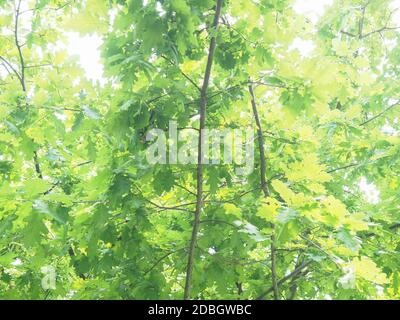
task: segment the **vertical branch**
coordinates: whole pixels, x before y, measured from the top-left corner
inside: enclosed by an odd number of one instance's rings
[[[240,300],[240,296],[242,295],[243,291],[243,289],[242,282],[238,281],[235,282],[237,288],[238,300]]]
[[[38,160],[37,151],[34,151],[34,160],[35,170],[37,174],[40,179],[43,179],[43,176],[41,170],[40,165]]]
[[[368,0],[364,6],[363,6],[361,14],[361,17],[359,21],[358,32],[358,38],[361,39],[363,38],[363,31],[364,27],[365,19],[366,10],[369,4],[369,2]]]
[[[207,93],[210,79],[216,44],[216,37],[214,32],[211,38],[205,74],[201,90],[199,107],[200,119],[200,129],[198,145],[197,177],[197,179],[196,209],[195,209],[193,226],[189,250],[187,267],[186,272],[186,279],[184,293],[184,300],[190,299],[190,294],[192,282],[192,275],[193,271],[195,250],[200,223],[200,216],[203,206],[203,181],[204,145],[205,133],[204,133],[206,117]],[[214,31],[216,32],[218,28],[221,11],[223,0],[217,0],[217,2],[213,24]]]
[[[251,97],[251,101],[253,112],[257,128],[257,137],[259,146],[260,160],[260,177],[261,187],[263,191],[265,197],[269,197],[269,193],[268,186],[266,180],[266,162],[264,142],[263,137],[263,133],[260,120],[259,117],[257,107],[255,100],[254,90],[253,89],[252,84],[250,84],[249,87],[249,92]]]
[[[260,179],[261,187],[266,198],[270,195],[266,179],[266,162],[264,142],[263,137],[263,133],[255,99],[254,90],[250,81],[249,87],[249,91],[251,99],[252,108],[257,128],[257,137],[259,146],[260,160]],[[272,223],[271,246],[271,266],[272,284],[274,296],[275,301],[279,299],[279,294],[277,278],[276,269],[276,258],[275,235],[275,227]]]
[[[19,0],[18,4],[16,8],[15,17],[15,26],[14,31],[15,43],[18,51],[21,68],[20,73],[20,80],[23,91],[26,92],[25,77],[25,64],[22,52],[22,47],[19,42],[18,33],[18,28],[20,12],[20,8],[22,0]]]
[[[19,27],[19,21],[21,4],[22,0],[18,0],[18,4],[16,5],[15,12],[15,17],[14,36],[15,44],[18,51],[18,53],[20,64],[20,70],[19,74],[15,69],[14,72],[17,76],[21,84],[22,89],[25,94],[27,92],[25,80],[25,71],[26,67],[25,62],[22,51],[22,46],[19,41],[19,37],[18,33]],[[40,179],[44,179],[42,173],[38,159],[37,151],[34,151],[33,158],[36,173]]]
[[[298,287],[296,282],[298,278],[303,274],[301,273],[298,274],[292,278],[290,285],[290,293],[288,299],[289,300],[294,300],[297,292]],[[295,264],[295,269],[299,268],[304,262],[304,257],[300,256],[302,255],[300,254],[297,259],[296,266]]]

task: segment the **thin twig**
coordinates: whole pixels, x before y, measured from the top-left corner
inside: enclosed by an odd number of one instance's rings
[[[282,285],[284,283],[288,280],[297,275],[304,269],[313,262],[311,261],[307,261],[309,262],[303,262],[299,267],[294,269],[294,271],[289,274],[278,281],[278,285]],[[262,300],[265,296],[274,291],[274,289],[272,285],[270,288],[269,288],[258,296],[256,299],[257,300]]]
[[[398,101],[394,103],[375,116],[371,118],[360,124],[360,126],[363,126],[371,122],[385,114],[385,113],[389,111],[400,104],[400,100],[398,100]]]
[[[142,275],[145,276],[149,273],[162,261],[171,255],[178,252],[186,249],[186,247],[178,249],[168,252],[162,256],[158,259],[157,258],[156,262]]]
[[[4,57],[0,56],[0,60],[2,60],[13,72],[17,77],[21,84],[21,86],[23,82],[22,81],[21,77],[19,73]]]
[[[195,81],[191,79],[191,78],[172,61],[170,59],[163,55],[161,55],[162,58],[178,69],[181,74],[200,92],[201,92],[201,88],[197,85]]]
[[[18,5],[16,9],[15,20],[15,25],[14,32],[15,40],[15,44],[17,48],[21,66],[20,75],[21,84],[24,92],[26,92],[25,77],[25,65],[24,58],[22,52],[22,48],[19,42],[18,35],[18,27],[20,11],[20,8],[22,0],[19,0]]]
[[[212,219],[207,219],[205,220],[201,220],[200,223],[210,223],[225,224],[230,226],[236,229],[237,229],[240,227],[234,224],[224,220]]]

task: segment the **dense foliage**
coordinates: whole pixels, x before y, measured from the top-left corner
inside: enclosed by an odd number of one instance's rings
[[[0,299],[274,299],[396,299],[400,297],[399,183],[400,139],[397,129],[400,106],[400,39],[390,0],[334,0],[316,25],[294,11],[292,0],[74,0],[0,0],[0,280]],[[169,120],[176,120],[179,128],[252,128],[257,133],[254,171],[247,175],[237,175],[236,165],[149,164],[145,155],[150,144],[144,137],[151,128],[168,131]],[[105,68],[105,83],[95,83],[88,80],[76,58],[69,56],[60,44],[69,30],[84,35],[96,33],[103,38],[102,55]],[[53,266],[57,273],[55,289],[44,289],[41,285],[44,266]],[[291,46],[298,39],[314,42],[316,48],[307,56]],[[379,191],[379,196],[371,200],[360,187],[360,180]]]

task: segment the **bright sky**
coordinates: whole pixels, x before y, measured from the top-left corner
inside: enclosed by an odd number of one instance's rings
[[[397,22],[397,26],[400,25],[400,0],[395,0],[393,1],[392,2],[391,7],[393,10],[396,9],[396,12],[394,12],[393,17],[393,21]]]
[[[102,83],[103,77],[103,66],[101,62],[101,57],[99,47],[103,44],[101,37],[95,34],[82,37],[77,33],[67,33],[68,40],[67,49],[69,54],[72,56],[78,56],[80,64],[85,71],[88,78],[94,81],[98,80]]]
[[[369,183],[365,177],[362,177],[359,182],[359,189],[364,193],[364,197],[367,202],[373,204],[377,204],[380,200],[380,193],[379,191],[373,183]]]
[[[331,5],[333,2],[333,0],[296,0],[294,4],[294,9],[297,13],[302,14],[303,14],[308,18],[315,24],[318,20],[323,14],[325,10],[325,7]]]
[[[305,16],[314,24],[316,24],[321,16],[324,14],[326,7],[332,4],[333,0],[296,0],[293,7],[296,12]],[[310,55],[315,47],[314,41],[309,40],[304,40],[300,38],[296,38],[293,43],[290,47],[289,50],[297,49],[303,57]]]

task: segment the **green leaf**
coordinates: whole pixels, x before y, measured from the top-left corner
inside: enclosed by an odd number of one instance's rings
[[[32,197],[37,195],[42,194],[49,190],[52,185],[51,183],[42,179],[36,178],[38,179],[32,179],[28,181],[26,181],[24,187],[24,191],[28,197]]]
[[[83,106],[83,110],[85,115],[91,119],[97,120],[101,119],[101,116],[95,111],[91,109],[87,106],[85,106],[87,105]]]
[[[64,214],[62,214],[57,210],[51,207],[46,203],[41,200],[36,200],[34,203],[33,207],[37,212],[48,215],[55,219],[58,223],[64,224],[67,222],[68,218],[69,217]]]

